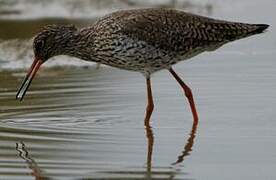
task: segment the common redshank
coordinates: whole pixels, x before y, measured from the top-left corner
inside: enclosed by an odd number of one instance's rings
[[[187,98],[191,109],[194,121],[198,122],[198,116],[191,89],[181,79],[171,66],[183,60],[186,60],[196,55],[205,51],[212,51],[229,42],[256,34],[262,33],[270,25],[262,24],[252,24],[224,21],[201,16],[177,10],[158,8],[150,8],[146,9],[121,10],[107,15],[100,19],[92,26],[78,30],[74,25],[54,25],[46,26],[34,39],[33,47],[34,53],[34,61],[23,82],[17,93],[16,98],[22,100],[36,73],[41,65],[53,56],[62,55],[67,55],[76,57],[87,61],[91,61],[122,69],[140,72],[145,76],[147,87],[147,96],[148,101],[145,118],[145,125],[149,125],[151,115],[154,108],[150,78],[153,73],[160,70],[167,69],[182,87]]]

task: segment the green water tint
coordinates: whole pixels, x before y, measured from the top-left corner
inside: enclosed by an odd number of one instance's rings
[[[51,24],[74,24],[79,27],[89,26],[89,24],[91,24],[96,20],[92,19],[76,19],[56,18],[42,18],[44,19],[24,20],[10,20],[0,19],[0,39],[4,40],[13,39],[18,39],[16,38],[22,39],[31,38],[42,29],[43,26]]]

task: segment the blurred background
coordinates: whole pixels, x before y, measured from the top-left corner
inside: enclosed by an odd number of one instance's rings
[[[275,179],[276,157],[276,110],[276,63],[275,59],[276,53],[275,17],[276,0],[120,0],[0,0],[0,179],[173,179],[257,179]],[[153,88],[155,104],[155,110],[152,117],[152,129],[144,129],[143,122],[146,100],[146,88],[143,76],[137,73],[119,70],[104,66],[97,69],[95,63],[84,62],[75,58],[64,56],[58,56],[47,62],[40,70],[23,102],[15,101],[15,94],[33,59],[32,43],[34,35],[40,31],[43,26],[50,24],[74,24],[80,28],[92,25],[100,16],[122,9],[142,8],[145,7],[157,7],[174,8],[206,16],[233,21],[270,24],[269,32],[231,43],[211,53],[204,53],[186,62],[180,63],[174,67],[193,90],[200,117],[199,127],[193,123],[188,103],[173,78],[164,70],[153,76]]]

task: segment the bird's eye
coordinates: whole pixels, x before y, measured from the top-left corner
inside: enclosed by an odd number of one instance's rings
[[[42,49],[44,45],[44,41],[38,41],[36,44],[35,49],[38,51]]]

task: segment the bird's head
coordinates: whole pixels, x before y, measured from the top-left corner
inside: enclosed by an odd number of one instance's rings
[[[26,76],[23,81],[21,86],[17,93],[16,98],[22,100],[36,73],[42,64],[52,57],[55,56],[59,55],[66,54],[66,50],[71,50],[68,48],[71,40],[71,37],[74,36],[74,35],[77,30],[75,26],[71,25],[51,25],[43,28],[43,30],[39,33],[38,33],[34,39],[33,46],[34,56],[34,60]]]
[[[54,56],[60,55],[65,53],[66,49],[64,48],[68,47],[68,45],[72,39],[72,35],[73,37],[77,30],[76,26],[70,25],[51,25],[44,27],[42,31],[36,35],[35,39],[34,37],[33,48],[34,54],[36,59],[38,59],[44,62],[48,60],[50,58]]]

